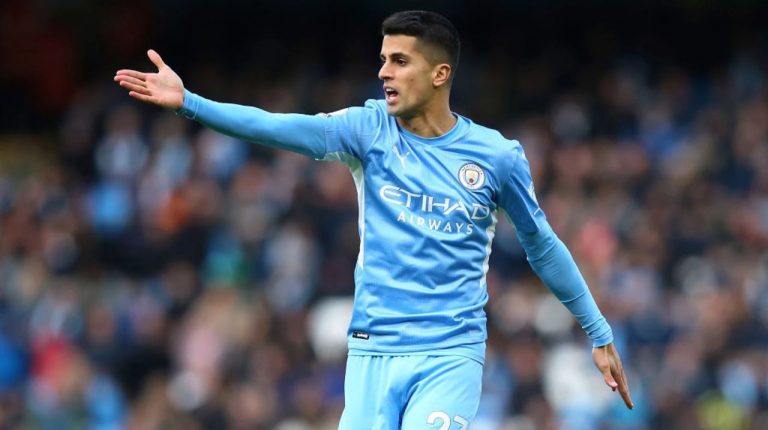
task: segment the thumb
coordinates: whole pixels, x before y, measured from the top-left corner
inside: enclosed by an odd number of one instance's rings
[[[149,58],[158,69],[159,69],[165,66],[165,64],[160,56],[155,50],[151,49],[149,50],[148,50],[147,54]]]

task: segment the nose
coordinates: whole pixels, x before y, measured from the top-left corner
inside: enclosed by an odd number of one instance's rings
[[[378,76],[380,80],[387,81],[392,79],[391,68],[388,62],[384,62],[381,67],[379,71]]]

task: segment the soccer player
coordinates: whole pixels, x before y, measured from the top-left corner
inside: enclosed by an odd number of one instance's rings
[[[379,77],[383,82],[383,100],[367,100],[362,107],[352,107],[328,114],[311,115],[270,113],[257,108],[213,102],[185,89],[179,76],[152,49],[147,54],[158,70],[156,74],[120,69],[114,79],[135,99],[162,106],[228,135],[272,147],[298,152],[319,160],[337,160],[349,166],[358,192],[360,249],[355,270],[354,308],[348,332],[349,350],[345,381],[345,405],[340,429],[468,429],[479,405],[486,336],[486,273],[498,214],[503,211],[512,221],[532,268],[561,302],[570,310],[593,343],[593,359],[610,389],[618,390],[627,407],[633,407],[621,360],[615,348],[611,328],[601,314],[569,251],[554,233],[536,199],[528,162],[521,144],[449,110],[449,94],[459,57],[459,36],[453,25],[440,14],[422,11],[395,12],[383,22]]]

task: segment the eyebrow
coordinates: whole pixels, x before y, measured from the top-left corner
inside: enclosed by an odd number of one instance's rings
[[[387,55],[391,58],[399,58],[408,59],[410,55],[400,52],[394,52]],[[380,58],[385,58],[387,57],[384,53],[380,53]]]

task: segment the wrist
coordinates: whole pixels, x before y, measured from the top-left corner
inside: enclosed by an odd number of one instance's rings
[[[182,116],[188,119],[194,120],[196,118],[199,102],[196,95],[185,89],[184,88],[182,98],[182,102],[180,107],[173,110],[177,115]]]

